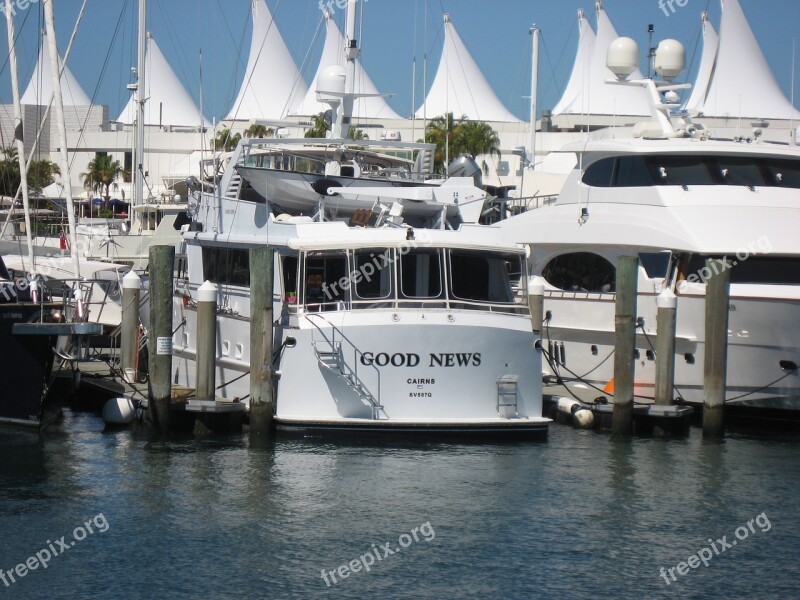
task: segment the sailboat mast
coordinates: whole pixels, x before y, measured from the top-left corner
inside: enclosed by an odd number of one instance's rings
[[[7,21],[7,28],[9,52],[9,64],[11,75],[15,131],[15,137],[21,180],[20,186],[23,202],[25,223],[27,235],[27,248],[31,274],[34,274],[33,230],[31,225],[29,197],[27,179],[27,169],[23,136],[22,114],[19,87],[12,7],[11,2],[5,2],[5,14]]]
[[[135,127],[134,190],[133,206],[143,205],[144,186],[144,107],[146,100],[145,78],[146,52],[146,0],[139,0],[138,29],[138,43],[136,79],[136,120]],[[135,215],[136,211],[130,211]]]
[[[76,278],[80,279],[80,266],[78,253],[74,204],[72,195],[70,169],[67,147],[67,139],[60,76],[61,71],[58,53],[54,21],[53,0],[43,0],[43,4],[53,87],[53,101],[56,111],[56,120],[60,150],[61,164],[61,177],[64,184],[64,190],[69,228],[70,251]],[[79,310],[79,316],[83,317],[79,301],[80,290],[76,286],[75,297]]]
[[[531,136],[530,143],[530,164],[532,169],[535,163],[536,135],[537,101],[538,91],[539,52],[540,32],[538,27],[534,24],[530,31],[532,38],[532,67],[530,109],[530,132]]]
[[[356,25],[358,5],[358,0],[348,0],[346,20],[345,40],[346,46],[344,50],[346,63],[346,81],[345,94],[342,100],[341,111],[341,138],[347,138],[348,136],[353,114],[356,70],[356,61],[360,54],[360,50],[358,46],[358,41],[356,37]]]

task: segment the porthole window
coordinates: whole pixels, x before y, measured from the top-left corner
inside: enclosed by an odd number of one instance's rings
[[[590,253],[581,252],[561,255],[552,259],[543,270],[542,275],[549,284],[563,291],[578,292],[611,293],[615,291],[616,268],[610,262],[601,256]]]

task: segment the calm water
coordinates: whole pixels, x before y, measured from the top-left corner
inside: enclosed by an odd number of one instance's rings
[[[408,598],[638,598],[796,598],[800,593],[800,518],[800,436],[762,433],[754,435],[730,434],[723,443],[704,443],[697,428],[686,441],[642,439],[614,444],[607,436],[553,425],[548,443],[501,445],[412,444],[352,445],[282,440],[267,448],[252,448],[246,435],[156,443],[132,431],[107,433],[96,415],[70,414],[60,431],[38,435],[0,429],[0,566],[5,572],[51,546],[58,554],[34,570],[0,588],[1,598],[305,598],[309,597]],[[342,579],[336,569],[370,552],[375,565]],[[704,549],[713,557],[681,577],[675,565]],[[707,539],[733,541],[740,526],[738,543],[715,556]],[[658,570],[672,568],[677,580],[667,585]],[[337,583],[326,586],[321,570],[334,571]],[[408,546],[384,558],[386,542],[391,550]],[[56,541],[63,536],[70,548],[64,551]]]

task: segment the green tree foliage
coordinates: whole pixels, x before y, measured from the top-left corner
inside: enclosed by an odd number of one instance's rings
[[[110,188],[117,178],[122,174],[123,170],[119,161],[113,160],[110,156],[102,154],[97,154],[88,164],[87,172],[80,174],[84,181],[84,188],[101,194],[107,204],[110,200]]]
[[[17,149],[12,147],[0,150],[1,157],[0,162],[0,195],[15,197],[21,181]],[[46,159],[32,161],[29,168],[27,178],[29,189],[33,194],[39,194],[43,188],[53,183],[55,176],[61,174],[58,165]]]
[[[436,144],[435,157],[435,162],[440,171],[444,172],[447,167],[444,161],[453,159],[463,154],[468,154],[475,156],[482,154],[496,154],[499,158],[501,154],[499,148],[499,136],[487,123],[480,121],[470,121],[465,114],[456,120],[453,113],[448,113],[431,120],[426,129],[426,141]]]
[[[223,127],[218,133],[214,141],[214,151],[224,151],[228,152],[235,149],[241,139],[241,133],[232,134],[228,128]]]
[[[265,138],[274,135],[275,131],[273,128],[269,128],[262,124],[252,123],[244,132],[244,136],[248,138]]]
[[[321,112],[313,117],[313,126],[307,130],[304,136],[306,138],[325,138],[328,132],[331,128],[325,117],[325,112]],[[367,134],[361,129],[349,127],[348,138],[352,140],[363,140],[368,139]]]

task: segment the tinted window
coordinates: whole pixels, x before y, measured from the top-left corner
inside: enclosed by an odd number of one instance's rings
[[[720,157],[717,162],[718,176],[721,182],[726,185],[743,186],[761,186],[768,185],[758,164],[752,158],[744,157]]]
[[[763,163],[765,174],[768,184],[782,187],[795,188],[800,188],[800,161],[781,159],[764,159]]]
[[[707,283],[708,278],[715,273],[706,267],[706,259],[711,258],[723,259],[730,270],[730,283],[747,284],[786,285],[800,285],[800,259],[791,257],[779,257],[759,255],[750,256],[741,260],[734,256],[719,256],[711,257],[704,255],[693,255],[687,269],[687,279],[691,282]]]
[[[441,252],[434,250],[413,250],[400,258],[401,279],[401,295],[406,298],[436,298],[442,295],[442,285]]]
[[[453,298],[483,302],[502,303],[514,303],[509,274],[509,263],[520,263],[520,257],[516,255],[488,255],[483,252],[450,251],[451,277],[451,291]]]
[[[202,251],[203,263],[203,275],[204,279],[218,284],[244,286],[250,286],[249,257],[249,250],[242,249],[203,247]]]
[[[599,160],[588,167],[584,173],[582,180],[584,184],[594,187],[609,187],[612,185],[614,169],[616,159],[612,158],[608,158]]]
[[[346,300],[347,292],[350,286],[350,281],[347,275],[347,258],[344,252],[316,252],[307,254],[304,285],[305,293],[305,303],[315,305],[322,304],[331,305]]]
[[[644,157],[633,155],[618,158],[615,182],[615,187],[644,187],[653,185],[653,180],[649,169]]]
[[[391,249],[383,250],[358,250],[354,253],[355,267],[353,275],[356,294],[360,299],[379,299],[389,297],[392,291],[393,256]]]
[[[664,279],[667,275],[671,257],[671,252],[659,252],[657,253],[640,253],[639,256],[640,261],[646,272],[648,277],[652,279]]]
[[[566,291],[591,292],[614,292],[616,271],[614,266],[604,258],[598,255],[589,253],[572,253],[559,256],[551,260],[543,270],[542,275],[548,283],[557,288]]]
[[[702,156],[673,156],[662,156],[650,157],[649,160],[654,169],[654,176],[657,184],[664,185],[710,185],[715,184],[716,180],[712,174],[707,160]]]

